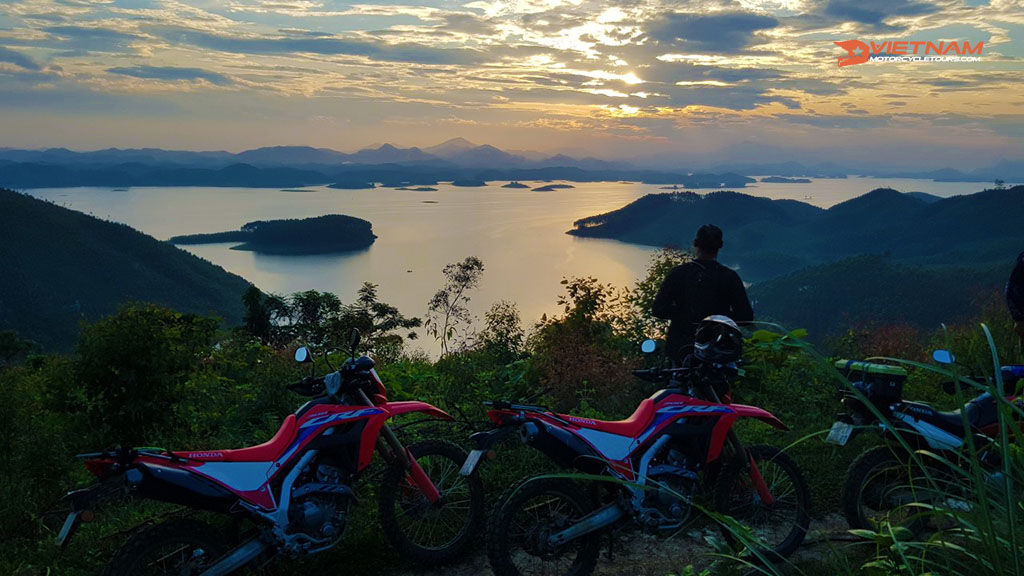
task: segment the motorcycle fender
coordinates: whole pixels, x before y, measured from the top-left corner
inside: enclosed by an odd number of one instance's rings
[[[735,413],[737,417],[744,417],[757,419],[777,429],[785,431],[791,430],[776,417],[766,410],[752,406],[734,404],[729,406]]]
[[[440,419],[450,421],[455,420],[452,416],[445,412],[427,403],[418,401],[400,401],[396,402],[389,402],[382,407],[388,411],[391,416],[413,412],[421,412]]]

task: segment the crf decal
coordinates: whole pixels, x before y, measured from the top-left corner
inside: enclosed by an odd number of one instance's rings
[[[327,413],[323,415],[318,415],[312,418],[303,424],[303,428],[322,425],[331,422],[382,413],[384,411],[374,408],[366,408],[358,410],[348,411],[333,414]]]
[[[658,414],[704,413],[730,413],[733,411],[724,406],[710,405],[669,405],[658,410]]]

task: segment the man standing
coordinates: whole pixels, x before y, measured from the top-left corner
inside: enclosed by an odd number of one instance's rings
[[[1024,251],[1018,257],[1015,265],[1005,286],[1005,296],[1010,313],[1015,323],[1015,331],[1021,339],[1023,345],[1024,343]]]
[[[718,252],[723,245],[722,230],[713,225],[703,225],[697,232],[694,241],[694,259],[671,270],[666,276],[653,303],[652,312],[655,317],[671,321],[667,339],[667,354],[672,360],[680,361],[692,352],[695,331],[700,321],[710,315],[719,314],[727,316],[737,322],[748,322],[753,320],[753,312],[744,287],[738,274],[717,261]]]

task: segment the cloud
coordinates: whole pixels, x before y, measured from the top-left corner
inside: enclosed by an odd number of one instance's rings
[[[939,6],[908,0],[828,0],[823,11],[826,16],[845,21],[852,21],[884,28],[886,19],[895,16],[918,16],[932,13],[939,10]]]
[[[230,85],[234,81],[222,74],[197,68],[185,68],[141,65],[141,66],[109,68],[106,72],[139,78],[172,81],[192,81],[203,80],[216,85]]]
[[[758,31],[771,29],[779,26],[779,22],[775,17],[745,12],[727,12],[710,14],[680,13],[667,14],[649,24],[648,32],[651,37],[663,45],[698,51],[705,51],[724,54],[739,53],[757,42],[755,35]]]
[[[144,38],[138,35],[100,27],[90,27],[70,25],[52,26],[41,28],[41,30],[55,36],[57,40],[56,46],[52,41],[41,42],[37,43],[57,48],[68,49],[79,51],[113,53],[134,53],[131,44]]]
[[[169,42],[180,45],[191,45],[210,50],[230,53],[258,55],[282,55],[307,53],[328,56],[341,55],[360,56],[379,61],[416,63],[421,64],[470,64],[482,62],[486,56],[474,50],[461,48],[455,49],[436,48],[414,43],[389,44],[381,41],[333,37],[283,37],[261,36],[230,36],[179,28],[165,28],[154,31]]]
[[[5,62],[13,64],[27,70],[37,71],[41,70],[41,67],[29,57],[17,51],[1,46],[0,47],[0,62]]]

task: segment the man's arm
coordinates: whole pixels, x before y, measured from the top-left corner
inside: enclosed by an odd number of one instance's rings
[[[733,271],[729,296],[729,300],[732,311],[732,319],[737,322],[751,322],[754,318],[754,314],[743,283],[738,274]]]
[[[673,318],[676,307],[675,297],[678,292],[679,276],[678,267],[672,269],[666,276],[661,285],[652,305],[652,313],[654,317],[661,319],[670,320]]]

